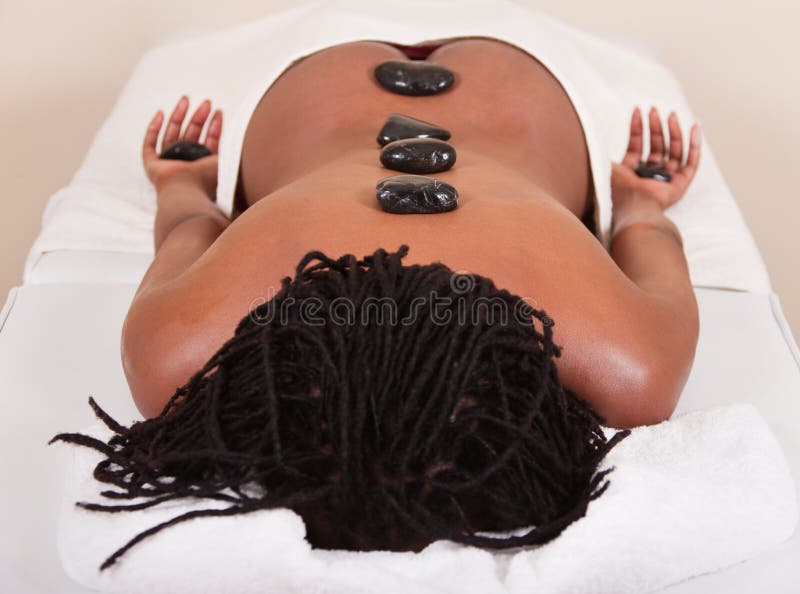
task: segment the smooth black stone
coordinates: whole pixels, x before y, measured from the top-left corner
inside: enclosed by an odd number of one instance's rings
[[[449,131],[434,124],[400,114],[391,114],[387,119],[380,131],[377,138],[377,142],[382,146],[397,140],[411,138],[433,138],[443,140],[448,140],[451,135]]]
[[[387,168],[403,172],[419,174],[442,172],[451,168],[456,160],[456,152],[452,145],[444,141],[430,138],[418,138],[414,139],[404,139],[391,142],[382,149],[380,156],[381,163]]]
[[[409,61],[393,60],[381,63],[374,69],[374,74],[381,86],[394,93],[413,96],[422,96],[440,93],[451,87],[454,81],[453,71],[433,62],[423,61]]]
[[[163,159],[193,161],[212,154],[212,153],[205,145],[191,141],[178,141],[170,146],[160,154],[160,158]]]
[[[458,193],[453,186],[437,179],[418,175],[401,175],[386,178],[378,182],[376,189],[376,196],[383,210],[390,213],[399,214],[429,214],[445,212],[455,209],[458,204]]]
[[[651,178],[657,180],[657,181],[670,182],[672,178],[671,174],[661,165],[649,164],[642,161],[634,170],[639,177],[646,178]]]

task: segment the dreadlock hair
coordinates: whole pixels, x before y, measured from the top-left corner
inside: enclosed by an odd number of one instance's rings
[[[240,514],[268,508],[289,507],[304,517],[309,542],[316,547],[358,550],[419,550],[437,538],[493,549],[546,543],[586,512],[589,502],[604,493],[610,468],[598,472],[599,461],[630,431],[619,431],[608,441],[601,427],[603,421],[586,402],[560,384],[555,363],[561,348],[553,343],[553,320],[483,276],[458,275],[442,263],[402,266],[407,246],[392,254],[380,249],[360,260],[349,254],[334,260],[315,250],[300,260],[294,279],[284,278],[279,292],[240,321],[233,336],[169,401],[159,416],[123,427],[89,399],[96,414],[115,434],[106,442],[80,434],[59,434],[52,439],[94,448],[106,456],[95,468],[94,477],[117,488],[100,492],[106,499],[145,501],[127,504],[77,503],[84,508],[106,512],[133,511],[179,498],[206,498],[226,501],[228,507],[190,511],[138,534],[100,565],[105,570],[137,542],[167,527],[196,517]],[[375,302],[394,308],[394,320],[381,320]],[[497,320],[487,302],[516,313]],[[343,304],[352,309],[345,324],[334,315]]]

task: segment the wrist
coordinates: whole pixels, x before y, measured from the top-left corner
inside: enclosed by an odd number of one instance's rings
[[[638,228],[655,231],[666,235],[672,238],[683,249],[683,241],[680,232],[675,224],[665,216],[662,216],[662,220],[658,221],[652,220],[641,220],[631,221],[619,227],[612,230],[610,242],[612,246],[617,238],[630,230]]]
[[[636,191],[631,191],[614,201],[612,213],[612,235],[631,224],[645,222],[658,224],[667,221],[666,225],[672,222],[664,214],[660,203],[655,197]]]
[[[198,208],[205,210],[206,206],[213,206],[215,201],[195,176],[176,175],[160,181],[156,188],[156,202],[159,210],[166,209],[171,211],[188,209],[193,210]]]
[[[185,191],[187,190],[191,191],[200,190],[206,193],[201,179],[194,173],[183,171],[169,173],[162,176],[153,182],[157,193],[169,192],[177,188]]]
[[[662,211],[664,210],[658,197],[638,186],[618,184],[617,186],[612,185],[612,199],[615,210],[619,208],[648,209],[655,207]]]
[[[664,218],[663,210],[660,203],[656,198],[640,192],[634,191],[630,191],[614,197],[612,212],[612,230],[616,227],[620,227],[628,222],[632,222],[642,220],[652,220]]]
[[[653,229],[673,236],[683,248],[683,242],[678,226],[664,214],[660,204],[655,198],[640,195],[618,205],[615,202],[612,219],[610,240],[613,244],[614,239],[623,231],[632,227],[644,227]]]

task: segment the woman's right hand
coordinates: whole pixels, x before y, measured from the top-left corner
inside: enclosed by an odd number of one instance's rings
[[[166,148],[181,140],[200,142],[201,131],[211,111],[211,103],[208,99],[201,103],[190,120],[185,132],[181,135],[181,128],[188,111],[189,99],[183,95],[176,105],[171,115],[164,134],[161,151],[157,149],[158,138],[163,122],[163,112],[158,110],[148,126],[143,143],[142,158],[145,172],[157,191],[165,185],[177,179],[199,184],[211,200],[215,200],[216,192],[219,141],[222,129],[222,114],[220,110],[216,110],[209,123],[207,132],[203,144],[211,151],[211,155],[192,161],[185,161],[159,158],[159,154]]]
[[[690,144],[686,162],[683,161],[683,140],[680,125],[676,114],[672,112],[668,117],[669,139],[668,146],[665,141],[660,117],[655,107],[649,111],[650,149],[647,164],[664,167],[671,175],[671,181],[667,182],[638,176],[635,171],[643,157],[643,125],[641,112],[638,107],[634,111],[631,119],[629,143],[624,157],[621,163],[612,163],[612,198],[615,208],[631,200],[655,200],[662,210],[675,203],[683,197],[695,174],[700,159],[701,138],[699,126],[695,123],[690,130]]]

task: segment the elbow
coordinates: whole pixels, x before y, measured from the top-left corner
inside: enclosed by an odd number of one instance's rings
[[[176,306],[161,296],[138,295],[134,300],[123,325],[121,340],[122,365],[135,405],[145,418],[152,418],[160,415],[177,391],[188,384],[191,378],[201,371],[220,346],[220,335],[225,319],[216,326],[207,323],[207,319],[180,304]]]
[[[665,385],[656,380],[648,380],[640,385],[626,387],[623,398],[619,399],[614,405],[607,407],[604,411],[605,425],[613,428],[624,429],[658,424],[667,420],[672,416],[679,400],[682,389],[672,385]]]
[[[153,319],[143,319],[140,311],[132,308],[125,321],[122,332],[121,349],[122,365],[133,400],[137,408],[144,418],[151,418],[159,416],[171,397],[181,384],[176,368],[164,339],[163,329],[158,328]]]
[[[696,301],[692,298],[688,304],[678,308],[664,306],[660,302],[648,301],[645,309],[631,313],[632,323],[618,325],[625,332],[616,335],[614,340],[603,351],[602,364],[594,367],[593,382],[585,381],[590,387],[586,392],[594,397],[590,403],[603,418],[606,426],[623,429],[657,424],[670,419],[676,409],[693,366],[699,334],[699,316]]]
[[[693,363],[696,343],[696,338],[690,348],[685,348],[668,350],[652,349],[648,352],[640,351],[633,359],[632,369],[619,384],[617,394],[619,395],[605,411],[607,426],[621,429],[649,425],[655,425],[670,419],[674,412],[681,397]]]

